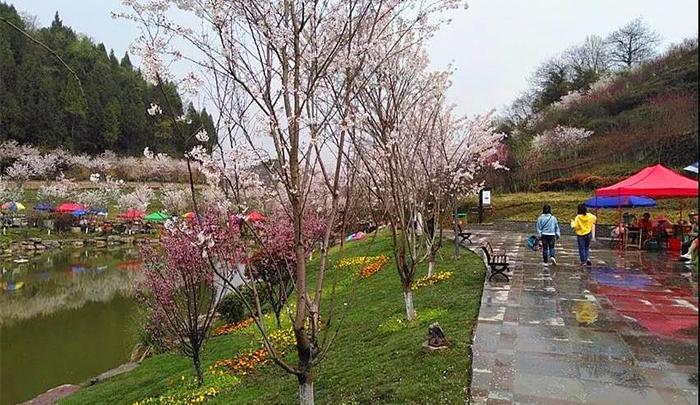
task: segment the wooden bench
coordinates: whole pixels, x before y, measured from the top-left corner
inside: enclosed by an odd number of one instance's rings
[[[491,273],[487,281],[491,281],[496,275],[500,275],[504,277],[508,283],[510,278],[505,273],[509,268],[509,264],[507,255],[503,254],[495,255],[491,244],[487,241],[481,247],[485,254],[487,263],[490,268]]]
[[[463,230],[459,222],[457,222],[457,227],[458,233],[457,235],[460,239],[459,244],[463,243],[461,242],[468,241],[470,245],[472,244],[472,240],[470,239],[472,235],[472,233],[463,231]]]

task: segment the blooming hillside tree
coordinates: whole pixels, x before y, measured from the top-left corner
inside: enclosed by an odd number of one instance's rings
[[[165,211],[171,214],[176,214],[184,212],[189,208],[189,192],[183,188],[171,185],[166,185],[160,189],[160,201]]]
[[[580,145],[593,134],[593,131],[580,128],[564,126],[560,125],[551,130],[547,130],[535,136],[532,141],[531,149],[541,156],[552,155],[577,157]]]
[[[56,181],[48,182],[40,187],[38,191],[38,195],[40,199],[56,203],[65,200],[70,199],[75,192],[77,186],[75,182],[69,179],[67,179],[62,174],[54,180]]]
[[[146,185],[139,185],[131,192],[120,196],[117,201],[117,205],[120,210],[137,209],[145,212],[153,199],[154,199],[155,195],[154,191]]]
[[[165,254],[147,245],[143,249],[144,263],[144,276],[142,288],[146,293],[141,297],[149,309],[153,318],[160,320],[159,326],[168,337],[175,339],[182,353],[191,359],[200,387],[204,382],[200,353],[207,338],[210,327],[215,314],[215,306],[225,290],[215,288],[214,276],[207,258],[203,253],[203,248],[212,245],[214,240],[209,237],[204,237],[206,227],[213,225],[206,222],[200,225],[172,227],[163,234],[161,241]],[[227,234],[228,243],[236,243],[237,239],[235,234]],[[220,232],[218,236],[223,237]]]

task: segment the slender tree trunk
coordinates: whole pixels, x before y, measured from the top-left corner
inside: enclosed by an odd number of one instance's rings
[[[428,264],[428,277],[431,277],[433,274],[435,263],[435,254],[431,252]]]
[[[201,365],[200,355],[198,350],[195,350],[192,359],[196,374],[198,386],[200,386],[200,387],[204,385],[204,378],[202,370]]]
[[[413,301],[412,291],[410,289],[410,285],[408,288],[404,288],[404,298],[406,310],[406,320],[411,321],[415,320],[416,316],[414,308]]]
[[[314,386],[313,381],[309,381],[308,379],[303,381],[300,378],[299,387],[299,401],[300,405],[314,405]]]
[[[453,213],[453,230],[454,234],[455,250],[455,258],[459,258],[460,256],[460,243],[458,235],[459,231],[458,226],[458,220],[457,215],[458,211],[458,207],[456,203],[456,199],[455,197],[455,201]]]

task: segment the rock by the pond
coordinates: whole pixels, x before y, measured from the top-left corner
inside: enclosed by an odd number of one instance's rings
[[[77,385],[69,384],[65,384],[51,389],[29,401],[22,403],[22,405],[46,405],[53,404],[57,402],[61,399],[78,391],[81,388]]]
[[[73,241],[72,244],[73,247],[83,247],[84,245],[83,241],[77,240],[78,241]]]
[[[89,381],[88,385],[93,385],[101,382],[118,375],[124,373],[131,371],[138,367],[138,363],[133,362],[129,362],[121,365],[113,369],[107,371],[93,378]]]
[[[122,240],[120,236],[116,235],[109,235],[107,238],[107,243],[110,244],[117,244],[122,243]]]
[[[48,248],[60,248],[61,246],[61,242],[57,240],[47,240],[42,243]]]

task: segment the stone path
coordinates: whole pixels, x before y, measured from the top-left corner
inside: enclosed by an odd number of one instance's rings
[[[511,283],[486,282],[473,344],[474,361],[471,391],[473,403],[504,404],[512,403],[553,404],[585,403],[608,404],[698,404],[698,299],[697,280],[684,265],[664,255],[644,252],[617,252],[595,242],[592,251],[593,266],[586,268],[579,266],[574,237],[564,237],[557,245],[559,266],[542,266],[540,253],[527,249],[525,234],[481,231],[472,238],[489,240],[496,251],[506,251],[513,262]]]

